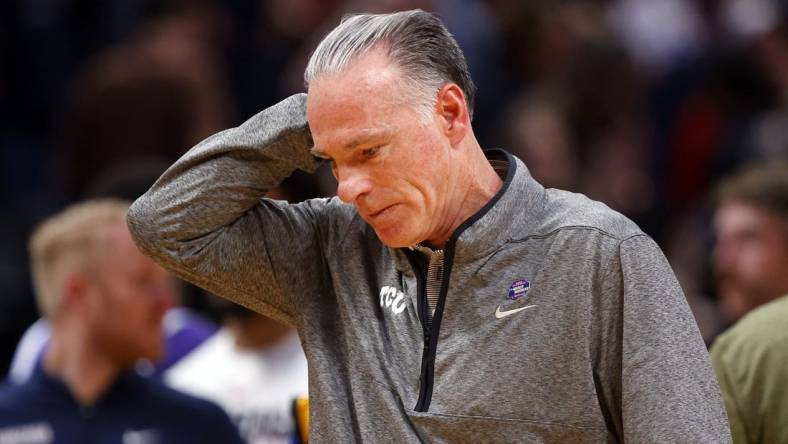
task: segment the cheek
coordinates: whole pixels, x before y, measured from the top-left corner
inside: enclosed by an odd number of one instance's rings
[[[785,275],[788,271],[788,250],[784,248],[778,248],[776,244],[770,244],[768,245],[763,245],[760,251],[754,252],[750,264],[754,271],[763,274],[769,274],[777,276]]]
[[[124,322],[124,316],[126,311],[126,307],[122,298],[118,298],[115,290],[110,284],[107,287],[102,289],[102,294],[96,298],[95,303],[90,306],[90,318],[92,323],[103,329],[110,329],[115,325]]]
[[[447,159],[441,155],[442,151],[438,144],[430,146],[425,144],[417,148],[416,154],[410,157],[408,166],[404,171],[408,171],[410,181],[425,195],[430,196],[440,192],[440,188],[446,186],[447,182],[446,178],[448,170]]]
[[[739,272],[747,276],[754,278],[759,278],[773,273],[777,265],[775,252],[768,246],[761,243],[756,245],[750,245],[741,249],[737,262]]]
[[[764,262],[763,252],[761,247],[754,245],[749,245],[742,247],[739,251],[738,260],[737,261],[740,268],[748,270],[752,270],[761,266]]]
[[[444,154],[448,147],[444,146],[444,141],[429,128],[423,128],[412,133],[409,137],[405,138],[399,142],[401,145],[402,163],[421,171],[430,171],[440,166]]]
[[[151,296],[138,291],[131,287],[127,287],[124,291],[119,291],[115,300],[116,304],[113,310],[118,314],[119,322],[132,328],[142,329],[143,328],[148,329],[155,328],[157,322],[163,313],[157,309],[156,304],[150,300]]]

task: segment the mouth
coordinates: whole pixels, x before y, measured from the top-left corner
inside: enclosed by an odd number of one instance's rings
[[[384,207],[377,211],[370,213],[367,214],[366,217],[367,220],[372,220],[382,215],[390,209],[397,205],[393,204],[388,206]]]

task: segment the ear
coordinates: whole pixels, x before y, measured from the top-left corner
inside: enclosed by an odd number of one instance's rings
[[[469,130],[470,126],[470,120],[468,108],[465,99],[464,94],[460,87],[454,83],[448,83],[441,88],[438,93],[437,106],[437,111],[442,123],[444,133],[449,140],[452,146],[456,146],[462,141]]]
[[[63,309],[70,311],[76,310],[82,312],[89,303],[89,285],[86,279],[80,273],[72,273],[67,276],[63,283],[61,305]]]

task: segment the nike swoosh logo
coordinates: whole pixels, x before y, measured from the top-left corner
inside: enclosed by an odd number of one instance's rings
[[[501,309],[500,305],[496,308],[495,316],[498,320],[503,318],[519,312],[530,308],[536,307],[536,305],[530,305],[523,307],[506,311],[501,311]]]

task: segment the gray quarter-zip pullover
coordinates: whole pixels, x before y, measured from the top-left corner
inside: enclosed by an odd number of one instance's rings
[[[503,188],[487,205],[457,229],[445,247],[441,287],[431,326],[427,328],[426,269],[415,250],[386,248],[354,209],[336,199],[315,199],[295,205],[260,198],[296,169],[312,171],[319,165],[309,153],[311,140],[304,115],[306,95],[296,95],[262,112],[241,125],[208,138],[185,154],[130,208],[129,225],[140,247],[174,273],[215,293],[297,327],[309,362],[312,439],[316,442],[519,442],[550,443],[651,442],[722,443],[730,440],[724,408],[704,344],[673,273],[657,245],[625,217],[581,195],[543,188],[532,178],[521,161],[501,151],[487,153],[491,160],[509,163]]]

